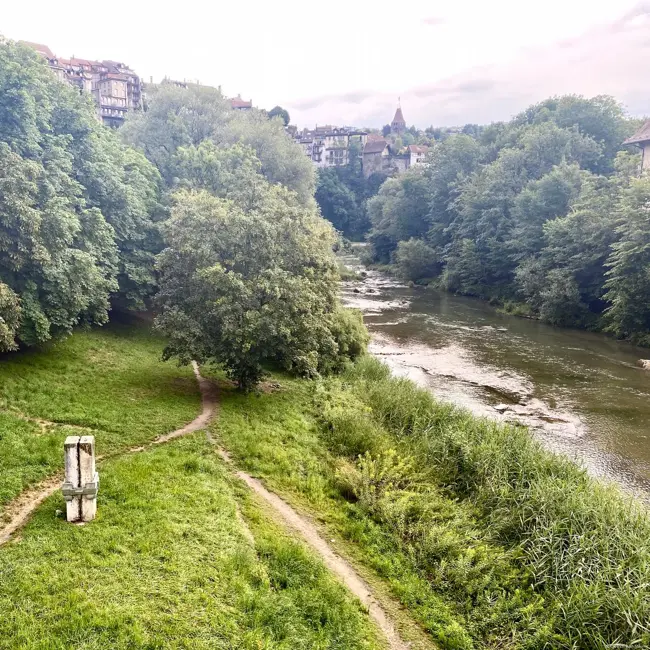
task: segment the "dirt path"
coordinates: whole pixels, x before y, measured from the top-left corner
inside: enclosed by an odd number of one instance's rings
[[[308,520],[300,515],[282,499],[265,488],[260,481],[243,472],[239,471],[235,474],[242,480],[274,510],[282,519],[286,526],[298,533],[303,539],[321,558],[329,570],[336,575],[350,592],[354,595],[367,607],[369,615],[380,629],[388,641],[391,650],[407,650],[410,646],[401,639],[393,623],[373,595],[371,590],[352,566],[345,560],[336,554],[322,537],[314,525]]]
[[[3,515],[6,523],[0,525],[0,546],[10,541],[13,535],[25,525],[36,508],[40,506],[45,500],[61,488],[63,478],[62,474],[58,474],[24,492],[6,506]],[[204,428],[217,411],[218,407],[218,400],[216,387],[208,380],[202,377],[197,364],[193,362],[193,369],[199,385],[202,397],[202,411],[200,415],[184,427],[160,436],[146,445],[132,448],[110,456],[112,458],[131,453],[137,453],[145,450],[154,445],[161,444]],[[98,456],[97,461],[105,460],[109,456]]]
[[[370,588],[348,562],[336,554],[322,537],[314,525],[275,494],[267,490],[260,481],[241,471],[236,471],[236,476],[243,481],[277,513],[287,527],[299,534],[312,550],[318,554],[330,571],[338,577],[348,590],[358,598],[367,608],[370,616],[385,636],[391,650],[408,650],[409,645],[401,639],[392,621],[374,597]],[[59,475],[48,479],[39,485],[25,492],[7,506],[5,513],[9,521],[0,528],[0,546],[11,540],[12,536],[26,524],[34,510],[59,489],[63,477]],[[184,427],[158,437],[147,445],[130,449],[112,457],[143,451],[155,445],[162,444],[204,428],[218,412],[218,390],[214,384],[201,376],[198,365],[193,362],[194,373],[198,381],[202,397],[202,411],[200,415]],[[217,448],[220,455],[229,464],[233,464],[227,452],[218,446],[207,430],[207,437]],[[254,541],[243,518],[242,523],[249,539],[254,545]],[[98,457],[98,462],[106,457]]]

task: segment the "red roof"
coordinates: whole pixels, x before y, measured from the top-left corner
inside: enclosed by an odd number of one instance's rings
[[[413,144],[408,146],[408,149],[410,153],[421,153],[425,154],[428,152],[429,148],[428,146],[416,145]]]
[[[405,124],[405,120],[402,111],[401,107],[398,107],[397,109],[394,117],[392,123],[400,123]]]
[[[47,57],[48,58],[55,58],[55,56],[49,47],[45,45],[31,42],[23,41],[18,42],[22,44],[34,49],[37,53]]]
[[[368,140],[364,148],[363,154],[378,153],[382,153],[387,146],[387,141],[382,138],[380,139],[372,140]]]
[[[242,99],[241,97],[237,97],[230,100],[232,108],[252,108],[252,100],[247,101]]]

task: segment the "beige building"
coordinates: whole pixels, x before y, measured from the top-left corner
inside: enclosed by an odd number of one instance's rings
[[[60,80],[65,81],[78,88],[80,92],[91,94],[97,107],[98,118],[108,126],[117,127],[123,123],[129,111],[141,110],[143,106],[143,88],[139,76],[123,63],[108,60],[100,61],[87,60],[74,57],[69,59],[57,58],[48,47],[41,44],[21,42],[33,49],[46,59],[48,65]]]
[[[417,165],[422,164],[426,161],[426,157],[429,151],[429,147],[421,145],[409,145],[408,148],[409,163],[409,167]]]
[[[323,127],[317,127],[313,130],[305,129],[295,135],[295,139],[301,146],[305,154],[316,167],[334,167],[347,165],[350,160],[350,144],[357,141],[362,152],[367,142],[367,132],[358,130],[348,127],[336,127],[328,125]]]
[[[632,144],[638,145],[641,150],[642,156],[642,164],[641,169],[644,171],[650,168],[650,119],[643,124],[643,125],[635,134],[626,140],[625,140],[623,144],[631,145]]]

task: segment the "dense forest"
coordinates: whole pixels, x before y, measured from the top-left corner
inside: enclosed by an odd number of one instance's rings
[[[648,216],[650,178],[639,177],[640,161],[638,150],[621,145],[639,124],[626,118],[622,107],[613,98],[565,96],[548,99],[525,110],[509,122],[468,128],[434,142],[426,164],[384,182],[377,195],[367,200],[365,212],[370,223],[367,239],[371,244],[371,262],[390,265],[405,279],[495,301],[511,311],[558,325],[604,330],[646,345],[650,343],[650,220]]]
[[[68,332],[79,323],[105,324],[111,309],[156,309],[158,327],[168,338],[167,357],[219,362],[246,389],[261,379],[264,364],[275,364],[304,376],[335,370],[362,351],[366,335],[359,317],[341,308],[337,297],[338,273],[332,250],[336,236],[331,226],[320,216],[314,199],[315,181],[312,165],[286,134],[282,115],[272,118],[262,111],[235,112],[216,88],[162,85],[148,92],[148,108],[116,132],[99,123],[91,99],[56,79],[36,53],[9,40],[0,42],[0,352],[38,344]]]

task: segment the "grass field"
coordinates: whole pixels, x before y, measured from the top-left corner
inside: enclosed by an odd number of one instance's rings
[[[59,495],[46,501],[16,543],[0,548],[0,648],[57,650],[154,649],[342,649],[377,650],[383,647],[358,604],[345,591],[305,549],[276,526],[235,481],[201,433],[137,454],[105,462],[100,469],[102,479],[99,518],[84,527],[69,525],[56,512],[64,507]],[[236,511],[238,501],[256,542],[252,544]]]
[[[312,517],[381,595],[400,601],[403,610],[387,605],[413,650],[544,649],[596,650],[650,647],[650,524],[646,509],[592,479],[567,460],[545,453],[523,429],[496,425],[441,403],[406,380],[393,378],[380,362],[366,357],[339,377],[307,382],[277,375],[257,393],[241,394],[221,380],[221,408],[211,432],[229,451],[237,464]],[[46,501],[18,537],[0,549],[0,648],[51,649],[152,648],[377,649],[384,647],[368,617],[308,549],[278,527],[200,433],[139,453],[102,460],[99,516],[92,524],[78,528],[62,521],[63,499],[57,494]],[[190,371],[159,361],[162,343],[142,327],[117,326],[81,333],[42,351],[6,357],[0,364],[0,498],[5,502],[28,485],[60,469],[62,438],[76,427],[89,427],[97,438],[99,453],[118,452],[189,422],[199,412],[199,393]]]
[[[9,354],[0,358],[0,519],[2,515],[2,506],[30,485],[62,469],[62,443],[66,436],[78,432],[66,425],[89,427],[96,438],[98,454],[112,453],[152,439],[161,434],[175,429],[194,418],[200,410],[200,397],[192,370],[160,361],[163,342],[142,325],[115,324],[102,328],[76,332],[74,336],[54,342],[42,349]]]
[[[650,647],[650,524],[646,510],[610,488],[597,483],[569,461],[545,453],[523,429],[499,426],[440,403],[408,381],[389,377],[387,368],[369,357],[341,378],[309,383],[282,378],[283,391],[246,397],[233,392],[223,394],[220,420],[213,427],[240,464],[296,505],[313,513],[339,541],[351,557],[374,573],[441,647],[451,650],[481,648],[560,648],[585,650]]]
[[[190,369],[159,361],[163,343],[142,324],[81,331],[42,350],[7,356],[0,361],[0,497],[4,503],[31,484],[61,469],[63,437],[85,426],[96,436],[98,451],[109,456],[98,464],[101,477],[98,518],[83,527],[63,521],[64,501],[59,492],[45,501],[13,540],[0,548],[0,649],[59,650],[147,649],[381,650],[385,644],[359,603],[333,578],[314,554],[284,531],[222,462],[202,432],[135,454],[118,455],[120,451],[174,429],[193,419],[201,409],[198,387]]]

